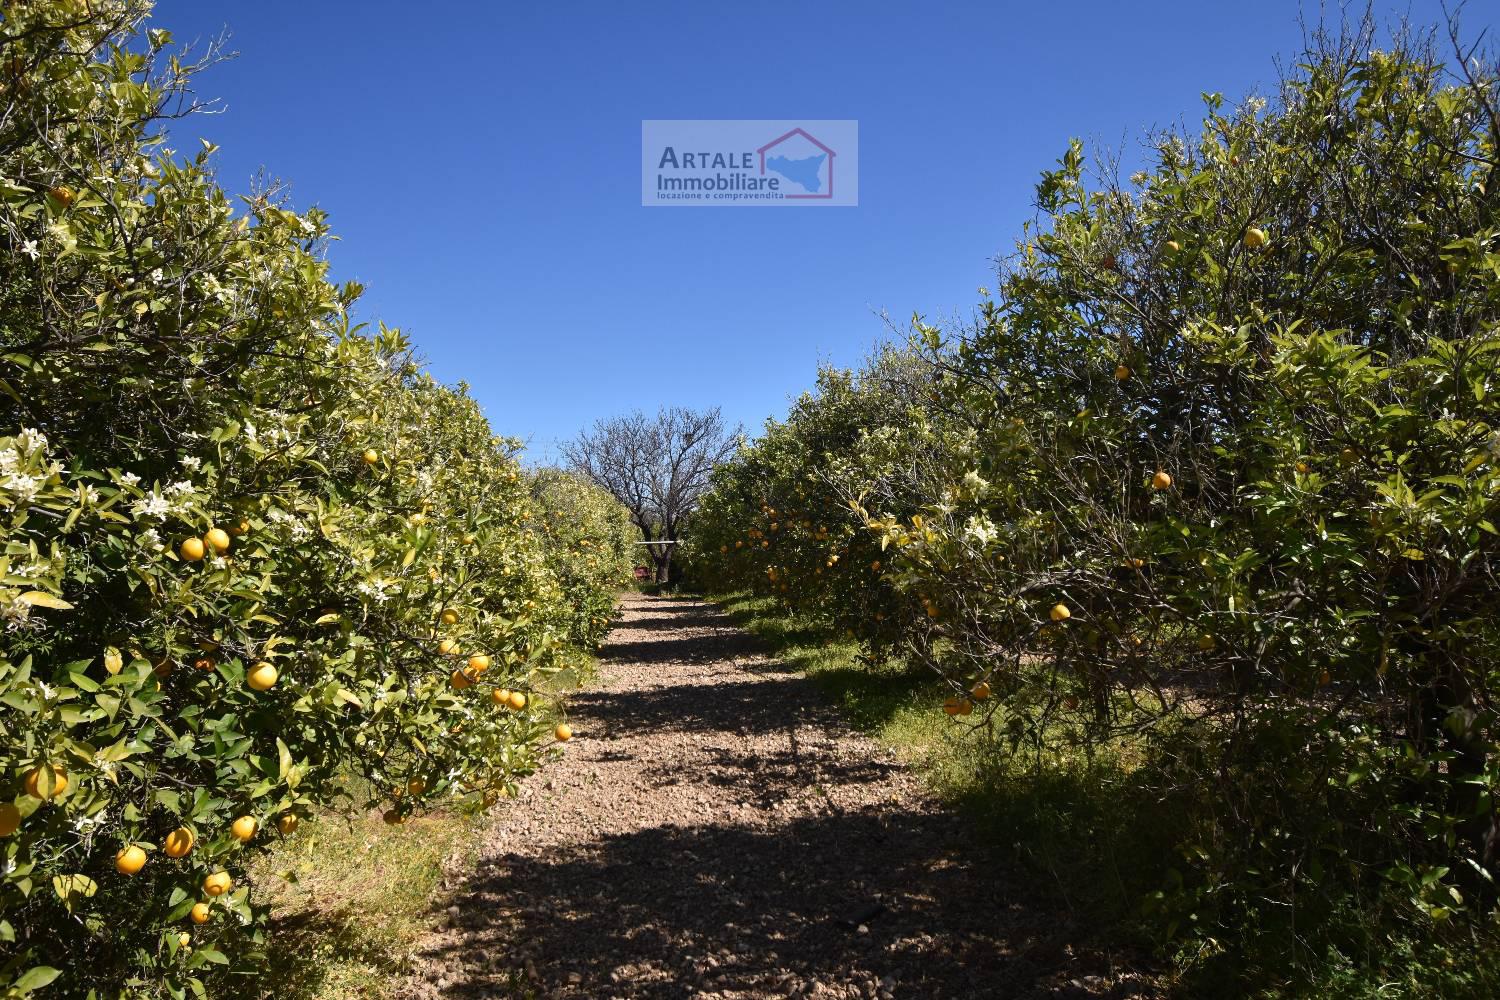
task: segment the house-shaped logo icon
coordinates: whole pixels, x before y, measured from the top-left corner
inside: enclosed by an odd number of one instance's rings
[[[782,175],[808,193],[789,193],[784,196],[789,199],[832,199],[834,188],[834,164],[836,153],[799,126],[758,148],[760,175],[765,176],[768,164],[767,153],[782,147],[772,154],[769,163],[770,169]]]

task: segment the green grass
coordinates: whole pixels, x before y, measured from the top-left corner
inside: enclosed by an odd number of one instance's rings
[[[268,942],[273,957],[270,974],[256,985],[256,990],[288,1000],[385,998],[406,971],[413,945],[430,924],[446,863],[465,870],[472,866],[477,831],[483,824],[483,816],[473,805],[416,816],[397,828],[385,825],[377,811],[348,818],[328,815],[305,822],[294,836],[286,838],[258,867],[259,882],[268,888],[274,918]]]

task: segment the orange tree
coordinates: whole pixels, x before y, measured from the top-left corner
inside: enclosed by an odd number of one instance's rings
[[[785,422],[769,421],[763,435],[714,472],[712,489],[695,515],[686,555],[697,576],[717,588],[739,588],[774,597],[788,608],[819,619],[837,631],[858,635],[882,653],[899,644],[923,612],[919,598],[901,595],[887,583],[883,541],[871,534],[851,497],[880,495],[886,505],[917,511],[927,499],[897,467],[919,451],[891,446],[899,425],[926,426],[935,400],[936,376],[913,351],[882,350],[859,374],[828,368],[819,371],[817,389],[796,400]],[[871,457],[880,451],[888,460]]]
[[[541,468],[530,474],[529,485],[535,516],[545,539],[546,558],[556,574],[561,593],[557,607],[563,615],[564,634],[581,647],[595,645],[613,616],[615,591],[633,583],[634,543],[640,537],[627,510],[606,491],[574,473],[556,468]]]
[[[106,996],[199,994],[224,975],[251,972],[263,956],[262,910],[245,875],[248,853],[295,832],[299,817],[344,798],[350,775],[367,779],[395,823],[439,795],[506,792],[552,742],[532,686],[602,636],[614,565],[579,571],[548,539],[535,517],[540,502],[514,460],[518,443],[495,436],[472,399],[423,373],[397,330],[364,331],[349,319],[360,289],[326,280],[326,219],[258,196],[237,209],[211,179],[209,149],[184,162],[161,150],[155,127],[185,97],[190,68],[163,53],[170,36],[144,27],[147,5],[123,0],[34,0],[0,5],[0,405],[0,502],[6,513],[0,595],[0,991]],[[584,530],[605,538],[619,518],[595,503]]]
[[[1328,962],[1378,966],[1413,941],[1451,941],[1475,930],[1494,904],[1500,835],[1493,798],[1496,780],[1497,516],[1500,482],[1495,393],[1500,344],[1496,75],[1469,62],[1450,73],[1427,45],[1404,39],[1379,52],[1367,32],[1319,43],[1273,104],[1255,98],[1231,110],[1212,95],[1199,133],[1160,135],[1148,166],[1126,182],[1088,183],[1077,143],[1037,187],[1040,212],[973,327],[952,335],[918,322],[915,336],[940,387],[928,417],[869,431],[835,460],[804,451],[788,479],[840,464],[883,473],[844,479],[818,514],[829,518],[850,500],[887,551],[887,582],[932,609],[908,650],[965,690],[995,695],[961,703],[1012,747],[1036,754],[1136,740],[1135,776],[1169,812],[1178,853],[1151,902],[1201,965]],[[754,491],[744,490],[726,522],[755,516]],[[1476,989],[1471,962],[1449,972],[1452,989]],[[761,447],[776,455],[776,428]]]

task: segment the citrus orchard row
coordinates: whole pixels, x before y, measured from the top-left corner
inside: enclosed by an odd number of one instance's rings
[[[0,436],[0,499],[6,531],[0,578],[0,993],[80,996],[201,995],[265,960],[264,907],[249,876],[249,859],[325,807],[381,808],[393,824],[441,799],[507,795],[549,749],[572,735],[548,692],[566,688],[608,627],[614,589],[629,576],[629,523],[609,496],[565,473],[527,473],[515,461],[519,443],[496,436],[464,388],[441,385],[420,367],[398,330],[366,330],[349,318],[361,289],[327,280],[327,227],[321,211],[294,212],[270,192],[234,204],[213,180],[209,148],[185,160],[160,147],[162,113],[186,94],[192,68],[165,54],[171,36],[144,26],[148,5],[130,0],[38,0],[0,5],[0,248],[0,390],[10,432]]]
[[[719,472],[692,533],[692,570],[714,589],[753,589],[860,639],[877,658],[897,654],[947,679],[946,712],[998,746],[1055,766],[1110,751],[1129,761],[1128,781],[1170,819],[1156,825],[1173,847],[1141,893],[1203,964],[1251,955],[1296,966],[1335,948],[1389,952],[1404,934],[1427,942],[1487,911],[1500,861],[1495,808],[1500,539],[1500,193],[1493,72],[1451,78],[1429,48],[1406,40],[1381,52],[1365,36],[1311,51],[1274,106],[1255,98],[1230,111],[1212,94],[1200,133],[1159,135],[1148,167],[1129,180],[1089,179],[1076,142],[1036,188],[1040,213],[966,327],[944,331],[917,318],[908,348],[881,350],[860,372],[820,371],[817,388]]]

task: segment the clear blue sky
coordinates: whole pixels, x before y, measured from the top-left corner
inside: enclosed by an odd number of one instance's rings
[[[1275,57],[1295,54],[1302,38],[1297,1],[1120,3],[762,2],[533,3],[306,0],[159,0],[155,22],[184,41],[228,30],[239,57],[200,78],[200,94],[222,98],[224,113],[178,126],[173,145],[190,151],[199,135],[219,143],[221,183],[239,193],[259,168],[292,183],[295,206],[321,205],[342,240],[331,250],[335,277],[368,285],[362,316],[407,329],[441,380],[468,380],[498,432],[530,438],[535,461],[598,417],[661,403],[717,406],[752,431],[811,383],[818,360],[853,365],[885,331],[878,316],[965,314],[1030,215],[1034,180],[1076,135],[1093,144],[1131,148],[1148,128],[1197,119],[1203,90],[1234,97],[1275,86]],[[859,119],[860,206],[825,209],[644,208],[640,204],[640,138],[642,118]],[[1381,17],[1437,22],[1440,6],[1376,2]],[[1464,32],[1471,36],[1500,19],[1489,4],[1470,3]]]

